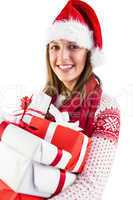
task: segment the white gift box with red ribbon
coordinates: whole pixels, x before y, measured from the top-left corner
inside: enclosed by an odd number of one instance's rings
[[[19,110],[16,110],[12,112],[12,113],[7,116],[6,117],[7,120],[11,122],[14,122],[19,124],[19,123],[22,118],[23,114],[24,114],[28,113],[27,114],[31,116],[36,116],[42,118],[44,118],[46,113],[47,113],[49,107],[51,102],[51,97],[44,93],[41,92],[33,95],[31,96],[32,100],[28,107],[28,109],[26,109],[26,113],[25,112],[25,111],[21,106]]]
[[[22,155],[16,152],[11,148],[1,142],[0,145],[0,179],[6,183],[12,190],[18,193],[39,196],[48,198],[56,192],[58,188],[62,191],[64,189],[75,181],[76,175],[73,174],[68,172],[65,172],[64,177],[62,175],[60,170],[53,167],[41,165],[36,163],[37,162],[34,163],[30,160],[26,158]]]
[[[42,139],[15,125],[8,123],[4,121],[4,122],[1,123],[0,127],[0,131],[1,141],[8,145],[8,146],[12,148],[19,153],[20,153],[26,157],[27,158],[40,163],[47,165],[55,166],[56,167],[64,170],[68,163],[71,158],[71,154],[70,153],[65,151],[65,150],[58,149],[56,146],[49,143],[45,140]],[[55,161],[56,159],[56,164],[54,165]]]
[[[63,149],[70,153],[72,156],[69,163],[68,164],[65,169],[72,172],[76,172],[80,173],[85,163],[87,152],[90,148],[92,143],[92,140],[82,133],[78,131],[73,130],[72,128],[66,127],[66,123],[63,124],[63,123],[52,122],[45,119],[37,118],[39,117],[26,116],[26,119],[24,116],[23,120],[29,124],[30,126],[35,128],[35,131],[32,131],[37,135],[39,135],[45,139],[45,140],[61,149]]]
[[[63,172],[64,176],[62,175],[62,171],[54,167],[50,166],[45,166],[52,163],[58,155],[58,149],[53,145],[38,137],[33,135],[25,130],[12,124],[9,124],[3,121],[4,126],[1,129],[0,156],[0,179],[6,183],[10,188],[16,192],[24,194],[28,194],[45,197],[49,197],[54,194],[57,190],[61,190],[65,189],[68,185],[72,184],[76,177],[75,175],[68,172]],[[62,168],[67,164],[71,157],[70,153],[63,150],[59,161],[58,163],[56,159],[56,167]],[[66,163],[64,166],[60,163]],[[42,185],[45,186],[43,189]]]

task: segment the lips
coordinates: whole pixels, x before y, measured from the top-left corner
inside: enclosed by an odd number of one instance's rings
[[[59,65],[58,67],[63,70],[71,69],[73,66],[74,65],[70,65],[66,64],[68,65]]]

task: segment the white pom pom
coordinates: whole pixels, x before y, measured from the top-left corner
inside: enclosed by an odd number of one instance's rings
[[[103,65],[104,61],[104,55],[102,50],[97,47],[98,48],[93,48],[91,51],[91,63],[93,67],[95,67]]]

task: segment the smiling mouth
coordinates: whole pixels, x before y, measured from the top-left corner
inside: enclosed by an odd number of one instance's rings
[[[65,70],[65,71],[70,69],[73,68],[73,65],[58,65],[59,69],[64,70]]]

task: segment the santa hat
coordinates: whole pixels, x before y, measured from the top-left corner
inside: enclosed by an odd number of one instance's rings
[[[51,26],[48,30],[46,36],[46,40],[47,44],[52,41],[54,40],[63,39],[76,42],[80,47],[82,47],[86,48],[91,51],[91,63],[94,67],[102,63],[102,37],[100,24],[95,12],[88,4],[82,1],[78,0],[69,0],[67,4],[56,18]]]

